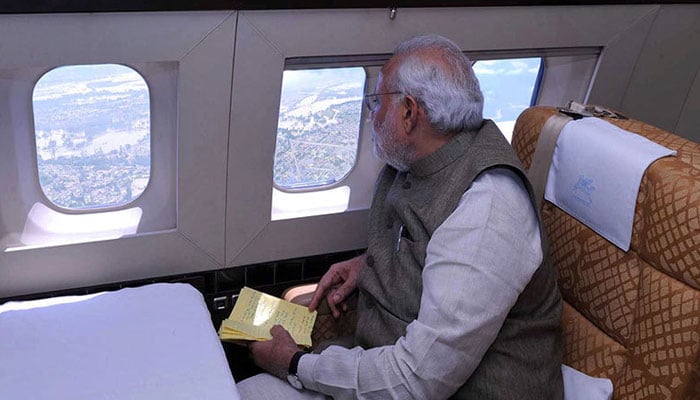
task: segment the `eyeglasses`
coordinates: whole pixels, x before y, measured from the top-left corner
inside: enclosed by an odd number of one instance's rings
[[[403,94],[399,90],[394,92],[379,93],[375,93],[369,94],[364,96],[364,101],[367,108],[372,112],[376,111],[380,103],[378,97],[379,96],[386,95]]]

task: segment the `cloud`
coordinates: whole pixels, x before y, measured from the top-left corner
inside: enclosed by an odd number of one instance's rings
[[[495,74],[500,72],[500,70],[492,69],[486,67],[481,65],[481,61],[473,66],[474,73],[478,75],[490,75]]]
[[[530,66],[527,63],[523,61],[516,60],[513,60],[509,61],[509,63],[512,68],[519,69],[524,69]]]
[[[536,74],[539,70],[539,61],[536,66],[533,66],[533,60],[512,59],[508,60],[505,60],[485,60],[476,62],[473,67],[475,73],[482,75],[493,75],[497,74],[510,75],[519,75],[527,73],[532,74]]]
[[[285,70],[283,73],[283,91],[288,90],[295,90],[300,87],[305,88],[313,88],[318,89],[341,84],[350,83],[363,88],[365,82],[366,74],[363,67],[347,67],[345,68],[328,68],[316,69],[294,70]]]

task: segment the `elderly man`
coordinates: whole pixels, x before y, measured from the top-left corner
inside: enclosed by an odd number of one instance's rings
[[[375,93],[365,96],[373,121],[373,138],[376,155],[388,164],[379,176],[370,214],[368,249],[365,255],[333,265],[320,282],[309,309],[315,309],[324,297],[336,316],[344,309],[343,302],[353,291],[359,291],[358,324],[352,349],[332,345],[319,354],[300,353],[288,333],[278,325],[272,329],[273,340],[251,344],[250,349],[255,362],[273,375],[261,374],[239,383],[243,398],[332,398],[503,399],[562,399],[560,316],[562,306],[554,272],[547,258],[529,183],[513,151],[492,121],[482,119],[483,97],[469,61],[454,43],[437,35],[419,36],[400,44],[380,74]]]

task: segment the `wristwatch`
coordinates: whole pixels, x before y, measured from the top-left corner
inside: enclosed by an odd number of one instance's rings
[[[301,391],[304,388],[302,383],[297,374],[298,363],[300,359],[305,353],[304,351],[298,351],[292,356],[288,370],[287,380],[291,386]]]

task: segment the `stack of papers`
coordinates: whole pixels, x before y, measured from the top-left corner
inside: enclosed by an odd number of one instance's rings
[[[262,341],[271,339],[270,330],[274,325],[280,324],[287,330],[298,345],[311,347],[311,332],[318,312],[309,312],[306,307],[294,304],[273,296],[245,287],[241,291],[234,307],[229,317],[223,321],[219,330],[219,336],[221,340],[234,342],[245,341]]]

